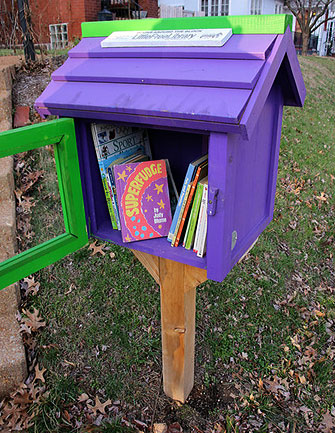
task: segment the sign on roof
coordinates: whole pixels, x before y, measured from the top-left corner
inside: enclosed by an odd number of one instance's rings
[[[213,46],[217,47],[225,44],[232,34],[232,28],[227,29],[202,29],[180,30],[164,30],[142,31],[115,31],[100,43],[102,48],[111,47],[153,47],[176,46]]]

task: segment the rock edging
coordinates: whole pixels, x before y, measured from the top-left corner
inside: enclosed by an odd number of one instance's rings
[[[16,319],[15,315],[18,309],[19,299],[19,289],[17,284],[14,284],[0,291],[0,398],[6,396],[18,386],[27,377],[27,369],[25,351],[19,331],[19,325]],[[1,262],[14,255],[17,249],[16,238],[16,217],[14,191],[13,162],[12,156],[0,159],[0,262]],[[14,61],[12,66],[0,67],[0,132],[11,129],[12,125],[12,100],[11,96],[12,80],[15,72]]]

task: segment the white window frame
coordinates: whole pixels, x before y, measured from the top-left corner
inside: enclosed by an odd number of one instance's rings
[[[276,2],[275,5],[275,14],[282,14],[283,12],[283,7],[282,3],[278,2]]]
[[[58,24],[50,24],[49,27],[50,41],[50,45],[51,49],[61,49],[65,48],[68,44],[68,23],[62,23]]]
[[[205,6],[203,9],[203,3],[208,0],[205,0],[199,0],[200,2],[199,9],[200,11],[205,13],[205,16],[217,16],[229,15],[230,8],[230,4],[231,0],[209,0],[208,1],[208,10],[207,15],[206,15]],[[217,1],[217,7],[218,15],[214,14],[214,5],[216,6],[214,3],[215,2]],[[227,13],[221,13],[224,12],[227,11]]]
[[[250,15],[258,15],[262,14],[263,6],[263,1],[261,0],[250,0],[250,6],[249,4]]]

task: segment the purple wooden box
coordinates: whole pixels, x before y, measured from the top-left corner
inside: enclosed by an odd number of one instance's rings
[[[78,149],[88,230],[90,235],[120,245],[194,266],[207,269],[207,277],[220,282],[271,221],[273,214],[283,105],[303,106],[305,89],[290,31],[282,35],[234,35],[223,47],[125,48],[100,48],[101,38],[85,38],[69,52],[69,59],[52,76],[52,81],[36,102],[36,108],[42,116],[51,114],[75,119]],[[168,158],[178,189],[181,187],[189,162],[208,151],[209,155],[209,198],[207,255],[203,259],[181,247],[172,248],[165,238],[135,242],[130,245],[122,242],[120,233],[112,228],[105,200],[90,130],[90,122],[99,120],[148,127],[153,159]]]

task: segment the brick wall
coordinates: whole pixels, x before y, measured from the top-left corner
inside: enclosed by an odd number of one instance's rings
[[[98,13],[101,9],[101,0],[29,0],[31,12],[34,36],[34,43],[50,43],[49,24],[68,23],[68,40],[71,42],[81,37],[81,23],[84,22],[97,20]],[[158,18],[158,0],[137,0],[143,10],[148,12],[147,16],[151,18]],[[0,31],[0,44],[4,38],[5,33]],[[9,8],[12,0],[5,0]],[[1,33],[4,33],[3,38]]]
[[[76,38],[81,38],[81,23],[87,21],[97,21],[97,15],[101,8],[101,0],[30,0],[30,4],[35,36],[36,41],[43,43],[50,43],[49,30],[49,24],[68,23],[68,37],[69,41],[73,41]]]
[[[156,0],[137,0],[137,1],[142,8],[142,10],[143,10],[148,12],[147,17],[152,18],[158,18],[158,1]]]

